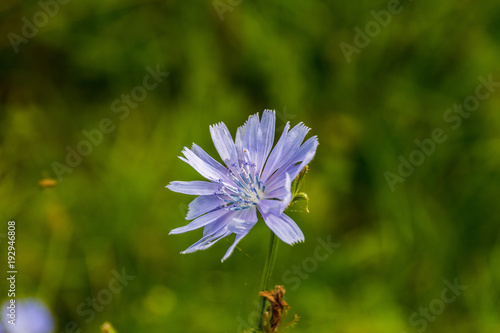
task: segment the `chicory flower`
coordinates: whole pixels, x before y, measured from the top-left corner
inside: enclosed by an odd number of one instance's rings
[[[203,149],[194,143],[191,149],[184,147],[182,160],[191,166],[204,177],[207,181],[173,181],[167,186],[171,191],[199,196],[190,203],[186,219],[194,221],[185,226],[174,229],[169,234],[178,234],[204,227],[203,238],[181,253],[189,253],[208,248],[221,239],[232,234],[236,234],[235,240],[222,259],[223,262],[230,256],[236,246],[258,221],[257,210],[261,215],[267,226],[284,242],[291,245],[304,241],[304,235],[295,222],[284,212],[292,200],[291,183],[314,157],[318,144],[316,135],[303,142],[309,130],[302,122],[291,129],[288,122],[279,140],[273,149],[275,134],[275,111],[265,110],[260,121],[258,114],[249,117],[248,121],[237,130],[235,141],[224,123],[215,124],[209,128],[215,146],[225,166],[208,155]]]

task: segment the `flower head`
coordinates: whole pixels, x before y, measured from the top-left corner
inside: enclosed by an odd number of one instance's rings
[[[2,318],[4,325],[5,331],[9,333],[23,333],[27,332],[34,333],[50,333],[54,332],[55,326],[54,320],[50,311],[43,302],[35,298],[28,298],[16,301],[15,306],[16,312],[14,321],[8,316]],[[12,303],[6,301],[2,306],[3,309],[8,308]],[[16,324],[14,325],[8,322],[11,321]],[[3,332],[1,326],[0,324],[0,332]]]
[[[291,124],[287,123],[279,140],[274,148],[275,124],[275,111],[265,110],[260,121],[258,114],[249,117],[248,121],[237,130],[235,141],[223,122],[210,127],[211,137],[218,152],[226,167],[211,157],[201,148],[195,144],[189,149],[185,147],[181,159],[190,165],[209,181],[173,181],[167,186],[171,191],[199,196],[190,203],[186,219],[194,221],[185,226],[172,230],[169,234],[178,234],[204,227],[203,238],[181,253],[187,253],[206,249],[222,238],[234,233],[237,237],[222,259],[222,262],[229,257],[236,246],[257,222],[257,210],[261,214],[266,224],[282,241],[291,245],[304,240],[304,235],[295,222],[283,213],[292,200],[291,183],[314,157],[318,143],[317,136],[312,137],[303,143],[305,137],[310,129],[301,123],[290,129]]]

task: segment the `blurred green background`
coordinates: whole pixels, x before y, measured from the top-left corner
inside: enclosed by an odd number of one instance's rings
[[[74,321],[83,332],[98,332],[102,323],[108,319],[119,332],[241,332],[241,325],[253,316],[270,233],[261,220],[226,263],[219,262],[234,236],[223,240],[208,250],[187,255],[178,254],[201,237],[201,231],[169,236],[169,231],[184,224],[187,205],[194,197],[171,192],[164,187],[172,180],[202,180],[198,174],[176,156],[194,141],[219,160],[210,138],[209,125],[223,121],[233,133],[252,114],[275,108],[280,131],[286,122],[304,122],[321,141],[303,189],[310,195],[310,214],[290,213],[305,234],[306,242],[295,246],[280,245],[273,284],[285,284],[286,300],[301,318],[294,332],[496,332],[500,330],[500,250],[499,239],[500,92],[498,86],[458,127],[443,118],[448,110],[476,92],[480,76],[500,82],[500,3],[489,1],[402,1],[399,13],[377,32],[347,61],[340,46],[342,42],[355,46],[356,26],[363,31],[369,22],[376,22],[370,11],[388,10],[388,1],[231,1],[202,2],[160,1],[71,1],[59,5],[54,16],[35,14],[44,10],[38,1],[5,1],[1,2],[0,53],[0,233],[5,237],[8,220],[17,221],[18,298],[38,296],[50,307],[58,323],[58,332],[64,332],[65,323]],[[54,162],[66,165],[66,154],[87,139],[83,132],[97,130],[105,117],[114,126],[78,165],[62,172],[62,179],[54,188],[40,188],[38,180],[58,177]],[[412,174],[391,188],[385,178],[386,171],[398,175],[399,155],[406,159],[418,147],[414,141],[430,138],[435,128],[441,128],[447,136]],[[77,308],[106,288],[116,272],[124,270],[135,278],[91,319]],[[140,101],[128,106],[120,98],[142,84],[148,70],[157,68],[169,74]],[[341,244],[325,261],[312,260],[320,237]],[[468,287],[448,305],[439,301],[447,282],[456,280]],[[23,38],[24,16],[32,23],[36,15],[38,33],[12,46],[13,33]],[[429,319],[416,312],[431,305],[438,314]],[[289,272],[305,263],[310,266],[307,276]],[[6,243],[1,239],[2,271],[6,261]],[[4,285],[0,300],[8,298]]]

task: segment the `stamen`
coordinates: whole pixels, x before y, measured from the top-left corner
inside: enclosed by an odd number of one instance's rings
[[[246,162],[242,162],[238,167],[237,163],[233,163],[228,171],[228,175],[233,181],[233,183],[224,182],[221,178],[217,182],[222,186],[214,194],[225,203],[218,207],[234,211],[245,209],[257,205],[261,197],[265,190],[265,186],[259,177],[259,174],[256,170],[256,164],[248,161],[249,155],[245,155]]]

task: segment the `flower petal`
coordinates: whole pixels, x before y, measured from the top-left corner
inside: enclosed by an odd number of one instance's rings
[[[296,151],[300,146],[309,130],[303,123],[300,123],[288,132],[289,124],[287,124],[280,139],[272,151],[266,164],[262,178],[266,181],[271,177],[276,170],[283,166],[283,165]]]
[[[246,128],[246,124],[243,124],[245,125],[239,127],[236,134],[235,141],[235,147],[237,152],[239,164],[243,164],[246,162],[245,159],[243,145],[243,140],[245,133]]]
[[[282,200],[281,213],[287,208],[292,199],[291,188],[291,184],[299,174],[311,161],[315,155],[318,142],[316,137],[311,137],[303,146],[304,148],[302,152],[302,147],[296,155],[299,156],[291,163],[282,170],[280,170],[273,176],[271,181],[267,186],[269,192],[265,193],[267,198],[271,198],[271,195],[279,195],[287,192],[287,196],[283,198],[279,196],[274,197]],[[286,191],[282,191],[284,187]],[[307,144],[309,141],[311,145]]]
[[[221,239],[231,234],[231,232],[227,229],[227,225],[238,213],[234,211],[223,210],[226,214],[218,220],[216,224],[207,225],[206,229],[210,229],[211,231],[210,233],[204,232],[203,237],[184,251],[181,253],[189,253],[201,250],[207,249]],[[215,225],[219,226],[216,228],[212,228]]]
[[[291,178],[289,174],[287,173],[286,172],[285,183],[285,187],[284,185],[285,191],[285,197],[282,199],[281,204],[281,208],[280,213],[283,214],[283,212],[287,209],[293,198],[293,195],[291,191],[291,185],[294,178]]]
[[[316,136],[309,139],[305,142],[291,159],[290,165],[294,165],[299,162],[301,162],[300,166],[297,169],[290,173],[290,177],[292,181],[296,178],[301,171],[309,164],[314,157],[319,144],[318,140]]]
[[[238,129],[235,140],[235,144],[240,164],[247,162],[256,163],[256,172],[260,174],[267,158],[272,148],[274,141],[275,119],[275,113],[271,110],[264,110],[261,122],[258,113],[249,117],[248,121]]]
[[[213,223],[229,214],[230,212],[224,209],[217,209],[199,217],[188,224],[188,225],[171,230],[169,234],[177,234],[186,232],[194,230],[207,225]]]
[[[192,245],[187,249],[185,251],[181,252],[183,254],[190,253],[201,250],[205,250],[213,245],[221,239],[231,234],[230,232],[224,229],[221,229],[215,233],[205,236],[201,239]]]
[[[276,203],[273,209],[273,215],[281,215],[286,209],[289,205],[293,197],[293,195],[291,191],[291,187],[292,179],[288,173],[285,173],[284,182],[283,186],[277,188],[265,194],[267,198],[276,199],[280,200],[268,200]]]
[[[260,128],[261,136],[260,141],[257,146],[256,162],[257,166],[257,172],[261,172],[265,162],[268,157],[274,143],[275,127],[275,112],[272,110],[264,110],[260,124]]]
[[[237,213],[233,220],[228,223],[227,227],[229,231],[239,234],[243,233],[247,233],[255,224],[258,220],[256,208],[257,207],[253,206],[243,210],[237,211]]]
[[[246,236],[248,232],[244,234],[237,234],[233,243],[228,249],[225,254],[221,260],[221,262],[224,262],[232,253],[239,242]]]
[[[288,132],[291,124],[287,122],[280,138],[275,146],[272,150],[263,170],[261,178],[263,180],[267,180],[279,166],[275,166],[279,160],[283,147],[287,137]]]
[[[221,261],[222,262],[226,260],[232,253],[239,242],[246,236],[256,223],[258,219],[255,206],[250,208],[240,211],[240,214],[235,217],[228,225],[228,230],[236,234],[235,240],[231,246],[228,249]]]
[[[220,171],[205,161],[201,158],[194,152],[186,147],[185,146],[183,153],[186,158],[179,158],[190,165],[201,175],[207,179],[216,182],[224,176]]]
[[[259,132],[260,128],[259,119],[259,114],[257,114],[250,116],[248,120],[245,124],[245,127],[243,133],[244,134],[243,139],[243,146],[242,146],[246,162],[256,162],[257,147],[259,146]]]
[[[283,166],[268,179],[266,185],[267,191],[271,192],[283,186],[286,180],[286,173],[289,173],[291,182],[293,181],[303,169],[312,160],[315,155],[317,147],[319,144],[316,136],[309,139],[296,151],[294,155],[289,158],[287,162],[283,164]]]
[[[228,170],[220,163],[205,152],[202,148],[197,145],[193,143],[192,147],[192,151],[201,159],[212,167],[212,168],[218,172],[218,177],[223,180],[227,182],[231,182],[231,178],[228,175]]]
[[[211,211],[221,206],[225,202],[221,199],[222,195],[210,194],[212,195],[200,195],[189,204],[189,210],[186,217],[187,220],[191,220]]]
[[[281,203],[279,200],[275,200],[261,199],[258,204],[259,211],[260,211],[263,216],[270,214],[275,214],[279,215],[281,207]]]
[[[172,181],[169,185],[165,186],[172,191],[185,194],[196,195],[208,195],[212,194],[220,188],[220,184],[215,183],[211,182],[201,181]]]
[[[235,146],[234,142],[229,131],[224,123],[221,123],[210,126],[210,130],[213,142],[221,158],[226,164],[230,169],[234,164],[238,162],[238,157]]]
[[[292,245],[298,242],[304,242],[304,236],[302,232],[295,222],[289,217],[285,213],[278,216],[270,214],[264,217],[265,223],[276,235],[279,238],[284,242],[288,244]]]

